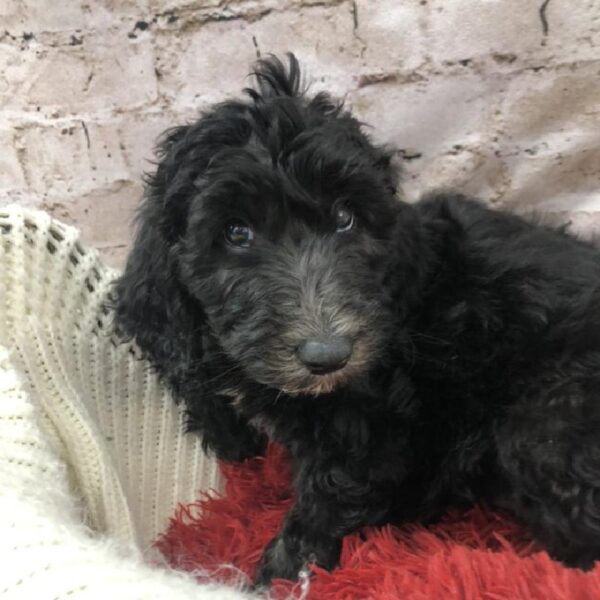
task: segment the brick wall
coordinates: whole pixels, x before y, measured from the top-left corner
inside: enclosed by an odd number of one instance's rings
[[[375,139],[395,144],[406,162],[405,193],[410,200],[431,187],[454,186],[494,203],[520,209],[535,206],[571,217],[576,226],[592,228],[596,210],[600,210],[600,2],[591,0],[260,0],[1,0],[0,11],[0,206],[15,201],[40,207],[82,228],[86,240],[102,250],[112,264],[120,265],[130,239],[130,219],[141,195],[140,175],[151,166],[153,141],[164,128],[190,119],[211,103],[241,90],[251,62],[260,54],[293,50],[306,66],[315,89],[326,88],[345,98],[360,118],[372,124]]]

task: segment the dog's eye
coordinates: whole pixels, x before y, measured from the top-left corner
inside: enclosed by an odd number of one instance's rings
[[[336,212],[335,216],[336,224],[336,231],[341,232],[347,231],[353,228],[354,222],[354,215],[349,209],[345,208],[339,208]]]
[[[246,248],[250,246],[254,238],[254,234],[251,228],[245,223],[238,221],[234,221],[225,226],[224,234],[226,241],[233,246]]]

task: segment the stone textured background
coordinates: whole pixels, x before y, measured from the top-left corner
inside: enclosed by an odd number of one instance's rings
[[[600,223],[594,213],[600,210],[600,1],[593,0],[0,0],[0,206],[14,201],[42,208],[81,227],[88,242],[101,249],[112,264],[121,265],[129,241],[131,216],[141,196],[141,175],[150,168],[154,138],[167,126],[189,121],[212,102],[240,92],[251,62],[260,54],[293,50],[303,62],[315,89],[327,89],[344,98],[360,118],[371,124],[374,139],[394,144],[406,163],[405,194],[411,200],[429,188],[453,186],[499,205],[525,211],[534,206],[571,219],[575,227],[589,229]]]

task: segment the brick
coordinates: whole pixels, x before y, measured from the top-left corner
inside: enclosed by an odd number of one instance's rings
[[[224,20],[236,18],[245,18],[251,20],[262,14],[273,11],[299,10],[304,7],[319,6],[333,6],[340,5],[344,0],[229,0],[225,3],[221,0],[149,0],[150,11],[163,15],[167,13],[185,19],[190,17],[198,19],[220,19]]]
[[[56,2],[41,2],[37,0],[6,0],[0,4],[0,19],[3,29],[10,31],[14,35],[20,35],[25,32],[35,32],[62,29],[76,29],[86,27],[86,20],[85,11],[81,3],[77,2],[60,3]]]
[[[350,93],[348,98],[357,116],[373,126],[373,136],[380,141],[400,147],[413,149],[425,156],[431,156],[441,151],[452,150],[455,145],[468,145],[490,134],[488,126],[493,120],[501,102],[501,96],[506,83],[501,80],[488,79],[469,74],[461,77],[433,77],[420,82],[401,85],[387,83],[365,87]]]
[[[510,171],[511,181],[510,190],[503,199],[502,205],[515,209],[533,205],[540,210],[552,212],[579,211],[593,211],[600,210],[600,159],[600,133],[596,130],[583,130],[579,128],[571,131],[564,130],[560,140],[551,141],[545,151],[532,156],[525,153],[515,154],[505,159]]]
[[[432,58],[435,63],[442,64],[446,61],[458,61],[496,53],[501,55],[510,53],[518,56],[538,49],[543,38],[539,13],[539,3],[527,2],[519,0],[485,1],[474,3],[461,0],[449,3],[442,0],[431,0],[428,33],[430,37]]]
[[[144,172],[152,171],[156,168],[153,162],[155,158],[154,151],[158,138],[166,129],[192,121],[197,116],[195,110],[184,113],[176,113],[163,111],[149,113],[145,112],[139,113],[132,113],[118,122],[118,134],[120,146],[133,181],[141,181]]]
[[[428,25],[428,35],[430,40],[432,60],[437,65],[467,61],[477,62],[482,57],[490,58],[485,67],[486,71],[514,69],[524,66],[544,66],[576,60],[597,58],[600,44],[600,10],[597,3],[590,0],[570,4],[551,2],[546,6],[545,15],[548,28],[545,35],[540,10],[543,2],[524,2],[520,0],[484,1],[474,3],[463,0],[449,2],[442,0],[430,0],[430,15]]]
[[[158,83],[159,94],[178,110],[193,108],[208,102],[214,102],[239,91],[243,87],[249,64],[255,56],[251,41],[237,31],[232,33],[232,29],[244,29],[245,23],[222,23],[208,23],[199,30],[185,30],[176,36],[158,33],[156,40],[157,67],[161,74]],[[219,40],[230,34],[236,41],[235,50],[220,47]]]
[[[35,54],[24,55],[18,45],[0,41],[0,106],[5,109],[11,106],[15,106],[26,102],[23,98],[26,77],[28,72],[32,72],[35,61]]]
[[[45,208],[49,213],[63,221],[77,226],[81,230],[84,243],[99,250],[108,260],[109,264],[118,267],[123,267],[125,257],[132,241],[133,221],[136,205],[142,193],[141,184],[132,182],[121,182],[106,190],[95,190],[75,198],[65,200],[61,198],[45,200]]]
[[[29,191],[44,197],[76,197],[92,190],[107,188],[115,183],[132,179],[132,175],[127,165],[119,145],[118,132],[115,126],[111,124],[99,125],[89,121],[83,127],[83,120],[65,122],[51,126],[30,126],[17,133],[17,145],[23,155]]]
[[[419,82],[400,85],[392,82],[364,87],[350,94],[349,99],[357,116],[373,127],[369,132],[375,141],[400,149],[402,155],[410,156],[403,164],[406,172],[403,188],[408,199],[414,200],[425,191],[439,187],[456,187],[472,193],[492,198],[496,196],[495,187],[501,180],[501,170],[493,164],[498,162],[488,148],[493,145],[494,123],[497,117],[506,81],[483,78],[474,74],[465,74],[459,77],[431,77]]]
[[[78,112],[132,108],[156,101],[156,76],[154,70],[152,47],[149,36],[133,40],[127,37],[126,32],[101,34],[87,36],[84,44],[78,46],[52,47],[34,45],[21,50],[14,47],[0,54],[0,64],[3,68],[3,79],[0,85],[0,100],[6,108],[21,110],[35,110],[38,106],[48,110],[54,110],[64,114],[73,114]]]
[[[581,0],[576,3],[549,2],[546,9],[546,15],[548,26],[548,34],[543,41],[546,50],[552,63],[564,63],[577,60],[597,60],[600,54],[600,5],[594,0]]]
[[[17,204],[21,206],[40,210],[44,209],[43,199],[39,195],[30,193],[22,189],[13,189],[11,190],[0,190],[0,207],[4,207],[13,204]]]
[[[173,11],[195,11],[207,8],[217,8],[222,2],[222,0],[149,0],[149,6],[151,11],[163,13]]]
[[[17,148],[15,147],[14,132],[10,130],[4,130],[0,129],[0,148],[2,148],[0,155],[0,194],[6,193],[9,190],[18,190],[26,187],[26,182],[22,167],[19,158]]]
[[[534,145],[541,139],[560,133],[562,129],[579,127],[597,129],[600,116],[600,94],[598,88],[598,79],[600,75],[600,59],[592,62],[557,68],[526,72],[511,80],[502,108],[504,124],[503,129],[507,137],[522,145]]]
[[[251,64],[256,58],[258,48],[263,56],[272,53],[281,55],[290,49],[290,40],[298,40],[293,49],[306,67],[306,72],[313,75],[314,89],[327,88],[341,95],[353,85],[356,69],[352,66],[358,61],[360,46],[353,34],[352,14],[347,7],[330,8],[320,7],[299,8],[291,19],[289,13],[274,12],[255,22],[240,20],[207,23],[200,27],[184,29],[178,37],[164,31],[158,34],[156,40],[156,51],[158,68],[162,75],[159,81],[160,94],[177,110],[185,110],[236,95],[249,83],[247,76]],[[225,38],[229,44],[222,44]]]
[[[423,65],[427,57],[428,40],[424,35],[427,19],[428,9],[426,5],[415,2],[407,3],[394,0],[370,0],[356,3],[357,10],[355,18],[356,34],[364,44],[363,59],[363,66],[361,70],[363,81],[369,76],[373,77],[397,73],[405,74]]]
[[[35,35],[41,32],[66,31],[90,29],[96,29],[114,24],[122,17],[132,17],[142,14],[146,9],[146,2],[142,0],[93,0],[78,2],[61,2],[37,0],[3,0],[0,4],[0,22],[3,30],[7,30],[16,36],[20,36],[24,33],[31,33]]]
[[[465,148],[458,152],[442,152],[405,165],[405,174],[402,187],[405,197],[410,201],[416,200],[426,192],[438,189],[453,189],[470,196],[476,197],[487,203],[496,203],[505,192],[508,184],[506,168],[502,160],[496,157],[493,153],[486,150],[484,144],[480,144]]]

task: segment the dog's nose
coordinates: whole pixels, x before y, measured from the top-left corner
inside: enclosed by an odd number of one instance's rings
[[[348,337],[342,336],[322,338],[310,338],[304,341],[298,348],[297,352],[299,358],[303,364],[307,366],[312,373],[320,375],[333,372],[342,368],[347,362],[352,352],[352,342]]]

